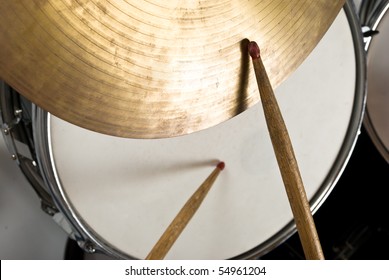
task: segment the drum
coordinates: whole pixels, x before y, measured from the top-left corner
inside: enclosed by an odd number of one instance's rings
[[[186,201],[212,171],[219,160],[224,160],[226,166],[198,211],[168,253],[166,259],[220,259],[257,257],[271,250],[290,236],[295,230],[291,211],[272,148],[261,106],[257,105],[230,120],[209,129],[181,137],[148,140],[119,138],[95,133],[72,125],[34,106],[32,112],[33,142],[31,146],[44,181],[44,189],[48,189],[59,212],[54,212],[54,217],[84,249],[90,252],[102,252],[115,258],[145,258],[148,253]],[[363,114],[365,73],[363,44],[358,23],[350,5],[346,4],[328,32],[316,48],[294,74],[276,90],[276,95],[292,140],[304,183],[313,211],[317,210],[334,187],[351,153],[359,131]]]
[[[389,1],[374,1],[377,3],[368,12],[366,19],[366,23],[372,31],[379,31],[376,35],[367,38],[366,42],[367,60],[367,78],[368,82],[366,112],[364,124],[370,137],[381,154],[389,164],[389,112],[388,108],[389,104],[389,75],[389,56],[387,52],[387,48],[389,41],[389,17],[387,12],[389,8]]]

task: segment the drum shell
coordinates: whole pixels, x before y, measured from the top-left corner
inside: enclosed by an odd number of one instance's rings
[[[364,125],[370,137],[378,150],[385,160],[389,163],[389,114],[387,109],[389,104],[388,83],[388,63],[387,46],[389,42],[389,19],[388,15],[389,1],[375,1],[378,3],[375,10],[368,11],[368,15],[365,20],[364,24],[369,27],[369,33],[374,35],[365,38],[365,49],[367,53],[367,82],[367,97],[366,112],[364,120]]]

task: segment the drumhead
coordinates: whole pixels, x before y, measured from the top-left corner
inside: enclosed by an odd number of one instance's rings
[[[226,166],[203,203],[168,254],[166,259],[211,259],[244,258],[265,253],[291,235],[295,229],[290,208],[268,134],[261,106],[257,105],[234,118],[215,127],[188,135],[169,139],[145,140],[124,139],[95,133],[72,125],[38,109],[35,125],[37,133],[36,138],[41,167],[58,205],[76,230],[76,239],[91,241],[95,248],[118,258],[145,258],[158,239],[186,201],[212,171],[219,160],[225,161]],[[364,94],[364,71],[363,50],[357,22],[348,5],[346,9],[340,13],[333,25],[317,47],[298,70],[276,90],[276,95],[293,143],[302,176],[313,210],[317,209],[335,184],[345,165],[356,140],[362,118]]]
[[[367,95],[366,114],[364,124],[370,137],[381,154],[389,164],[389,89],[389,56],[387,51],[389,42],[389,17],[387,12],[389,8],[389,4],[386,5],[373,20],[372,30],[377,30],[380,32],[367,41],[366,48],[368,53],[367,58],[367,65],[368,69],[367,74],[368,85],[367,90]]]

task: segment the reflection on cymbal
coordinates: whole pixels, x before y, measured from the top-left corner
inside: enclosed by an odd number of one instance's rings
[[[274,88],[297,68],[322,37],[342,7],[344,0],[302,0],[296,1],[270,0],[266,1],[246,0],[161,1],[157,0],[139,1],[108,0],[102,1],[37,0],[33,1],[1,1],[0,14],[3,22],[0,26],[0,77],[32,101],[58,117],[85,128],[111,135],[134,138],[160,138],[186,134],[213,126],[234,116],[257,102],[255,77],[251,74],[245,37],[257,41],[262,47],[262,56]]]

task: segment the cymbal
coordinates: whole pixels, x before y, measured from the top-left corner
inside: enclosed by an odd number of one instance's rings
[[[183,135],[213,126],[238,114],[259,101],[255,80],[248,57],[245,39],[255,40],[261,47],[261,54],[273,87],[278,85],[297,68],[320,40],[342,7],[344,0],[265,0],[204,0],[196,1],[172,0],[168,1],[150,0],[74,0],[2,1],[0,8],[0,77],[23,95],[39,106],[57,116],[76,125],[105,134],[131,138],[161,138]]]

